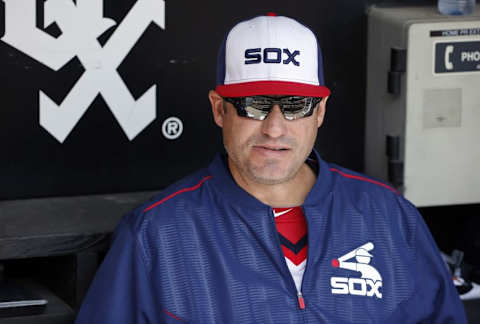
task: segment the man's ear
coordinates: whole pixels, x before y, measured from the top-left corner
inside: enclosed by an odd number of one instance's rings
[[[223,98],[217,93],[214,90],[210,90],[208,96],[211,104],[212,112],[214,119],[215,123],[220,127],[223,128],[224,113],[225,115]]]
[[[323,98],[322,99],[318,105],[317,120],[317,127],[320,127],[323,123],[326,110],[326,103],[329,97],[328,96]]]

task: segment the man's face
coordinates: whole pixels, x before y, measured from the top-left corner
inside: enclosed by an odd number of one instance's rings
[[[224,145],[228,154],[230,166],[232,173],[238,172],[242,177],[259,184],[278,184],[293,179],[312,150],[316,137],[318,128],[322,123],[325,110],[326,98],[319,103],[311,116],[291,121],[285,119],[278,105],[274,106],[266,118],[262,121],[239,116],[232,104],[223,101],[221,97],[212,90],[210,96],[215,122],[222,128]],[[226,104],[226,111],[223,109]]]

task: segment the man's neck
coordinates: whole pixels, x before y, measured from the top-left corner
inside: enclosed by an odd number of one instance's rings
[[[302,205],[314,184],[316,180],[316,175],[310,167],[305,162],[295,176],[291,179],[285,182],[278,184],[262,184],[251,180],[241,175],[232,164],[229,158],[228,162],[231,172],[234,179],[239,186],[263,203],[272,207],[278,208],[283,207],[292,207]]]

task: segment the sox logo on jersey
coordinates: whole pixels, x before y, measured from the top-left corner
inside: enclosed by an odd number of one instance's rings
[[[374,250],[374,244],[369,242],[332,261],[332,267],[339,268],[360,272],[361,276],[360,278],[352,277],[331,277],[331,290],[332,294],[347,294],[372,297],[374,296],[381,299],[383,294],[379,291],[382,286],[382,278],[379,272],[374,267],[369,264],[373,255],[368,252]],[[357,262],[347,261],[355,257]]]

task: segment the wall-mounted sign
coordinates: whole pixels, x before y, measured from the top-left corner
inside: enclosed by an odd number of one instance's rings
[[[458,29],[438,30],[430,31],[430,37],[446,37],[465,36],[480,35],[480,28],[461,28],[463,29]]]
[[[480,41],[472,41],[468,42],[455,42],[435,43],[435,49],[434,72],[439,73],[466,72],[480,72]]]

